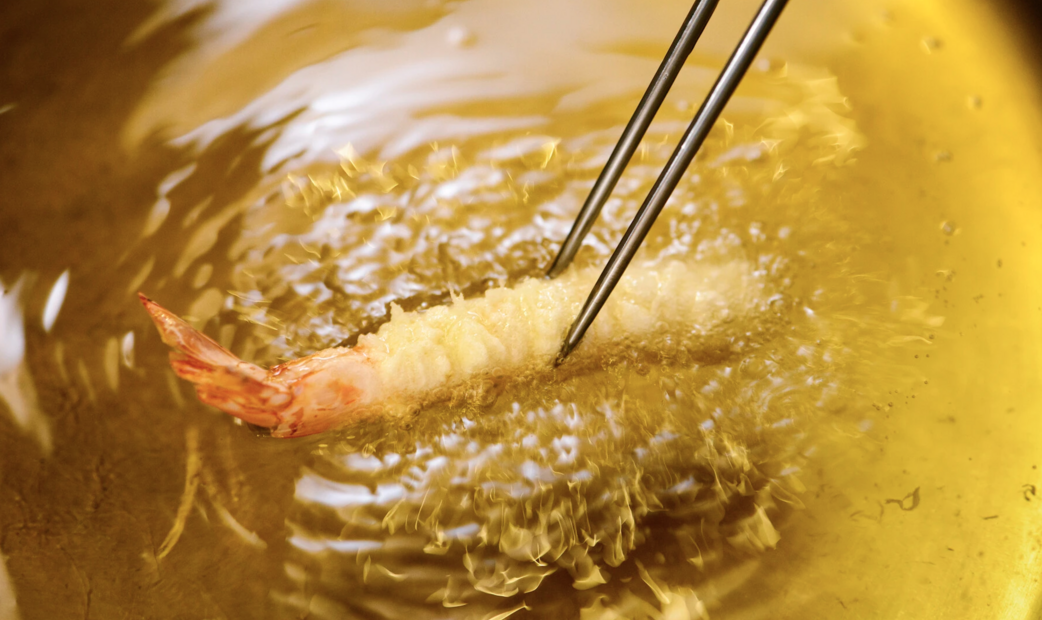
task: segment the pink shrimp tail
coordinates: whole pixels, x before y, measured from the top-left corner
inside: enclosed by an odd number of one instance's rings
[[[266,427],[278,427],[283,420],[282,414],[292,406],[293,394],[289,387],[276,380],[264,369],[241,360],[229,351],[166,309],[139,293],[139,297],[157,327],[163,341],[175,350],[170,353],[171,366],[178,376],[193,383],[200,400],[249,423]]]

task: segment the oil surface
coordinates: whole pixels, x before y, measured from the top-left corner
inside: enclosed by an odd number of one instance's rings
[[[1040,287],[1040,91],[1001,12],[973,2],[800,2],[790,8],[642,248],[642,259],[751,260],[779,292],[770,326],[713,361],[666,351],[613,357],[584,373],[549,382],[520,381],[425,409],[409,421],[285,442],[264,437],[201,405],[176,377],[134,293],[145,291],[248,360],[267,365],[354,340],[388,320],[391,303],[415,311],[542,274],[688,7],[679,2],[294,2],[197,4],[186,0],[148,11],[106,6],[106,20],[46,18],[29,4],[10,4],[10,58],[0,89],[0,282],[0,620],[62,617],[581,618],[1038,617],[1041,563]],[[724,2],[578,257],[580,266],[604,263],[756,6]],[[83,50],[76,58],[54,52],[60,44]]]

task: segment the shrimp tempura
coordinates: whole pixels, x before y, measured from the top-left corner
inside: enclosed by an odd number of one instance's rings
[[[506,379],[536,372],[549,372],[567,331],[599,273],[598,269],[573,269],[554,280],[531,278],[511,289],[495,287],[479,297],[417,312],[405,312],[392,303],[390,320],[375,333],[361,336],[354,347],[330,348],[267,370],[243,361],[148,298],[139,295],[171,351],[171,366],[180,377],[194,383],[200,400],[252,424],[270,428],[275,437],[299,437],[369,420],[400,416],[430,402],[445,398],[474,381]],[[725,349],[746,335],[743,320],[766,315],[769,296],[764,275],[742,260],[716,265],[672,261],[652,266],[631,265],[566,366],[621,348],[653,349],[671,343],[693,352]]]

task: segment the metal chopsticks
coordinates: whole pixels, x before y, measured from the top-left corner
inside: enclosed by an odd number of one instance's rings
[[[577,218],[549,270],[546,276],[553,278],[560,274],[570,263],[614,188],[693,48],[704,30],[717,6],[718,0],[696,0],[647,89],[587,198]]]
[[[608,262],[567,335],[554,364],[560,364],[578,344],[620,279],[658,215],[671,195],[758,52],[784,8],[788,0],[765,0],[671,156]],[[633,153],[679,70],[716,6],[717,0],[697,0],[602,172],[548,273],[549,278],[556,276],[569,264]]]

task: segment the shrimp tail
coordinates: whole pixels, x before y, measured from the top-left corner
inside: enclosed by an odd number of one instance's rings
[[[174,349],[170,354],[171,366],[178,376],[193,383],[200,400],[249,423],[266,427],[277,427],[283,420],[283,413],[292,407],[293,394],[290,388],[280,382],[267,371],[253,364],[245,362],[177,316],[139,292],[139,298],[158,329],[163,342]]]

